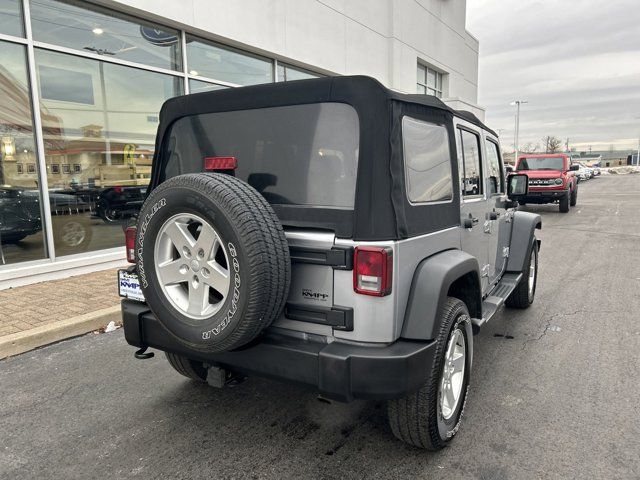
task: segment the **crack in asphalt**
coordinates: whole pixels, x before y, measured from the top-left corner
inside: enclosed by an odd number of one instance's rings
[[[546,322],[543,330],[541,334],[536,338],[524,340],[521,351],[525,349],[528,343],[531,343],[539,341],[544,337],[545,337],[550,328],[552,323],[556,318],[561,317],[573,316],[578,314],[585,313],[585,310],[577,310],[572,312],[566,313],[556,313],[549,316]]]

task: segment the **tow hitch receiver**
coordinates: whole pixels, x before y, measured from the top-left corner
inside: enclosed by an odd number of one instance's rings
[[[216,388],[231,387],[244,383],[246,377],[216,366],[210,366],[207,370],[207,376],[206,380],[209,385]]]

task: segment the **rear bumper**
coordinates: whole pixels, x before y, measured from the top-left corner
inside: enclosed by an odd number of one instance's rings
[[[519,200],[526,203],[550,203],[556,201],[569,195],[569,191],[564,189],[562,190],[532,190],[530,189],[527,195]]]
[[[304,338],[297,338],[268,331],[259,342],[241,350],[214,354],[205,353],[190,349],[177,341],[158,321],[145,304],[128,300],[122,300],[122,310],[125,338],[129,344],[139,347],[148,347],[183,355],[187,357],[244,374],[261,376],[312,388],[327,398],[348,402],[355,399],[388,399],[401,397],[420,388],[426,381],[435,356],[436,343],[401,340],[386,346],[363,346],[335,342],[328,344]]]

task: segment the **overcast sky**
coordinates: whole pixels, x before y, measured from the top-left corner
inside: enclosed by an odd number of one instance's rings
[[[479,76],[479,104],[485,107],[487,124],[495,130],[501,129],[501,138],[504,149],[513,149],[514,117],[515,107],[508,104],[517,99],[530,101],[521,109],[520,144],[537,143],[547,134],[569,139],[570,145],[586,151],[590,145],[596,150],[636,148],[640,134],[640,0],[467,0],[467,29],[480,41]]]

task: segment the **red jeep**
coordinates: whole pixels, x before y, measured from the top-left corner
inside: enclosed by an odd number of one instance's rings
[[[577,178],[574,172],[579,169],[579,164],[572,164],[570,156],[565,154],[524,154],[519,156],[516,165],[516,171],[528,174],[529,191],[527,195],[518,201],[522,205],[529,203],[541,204],[558,202],[560,212],[565,213],[569,211],[570,206],[575,206],[577,202],[578,187]]]

